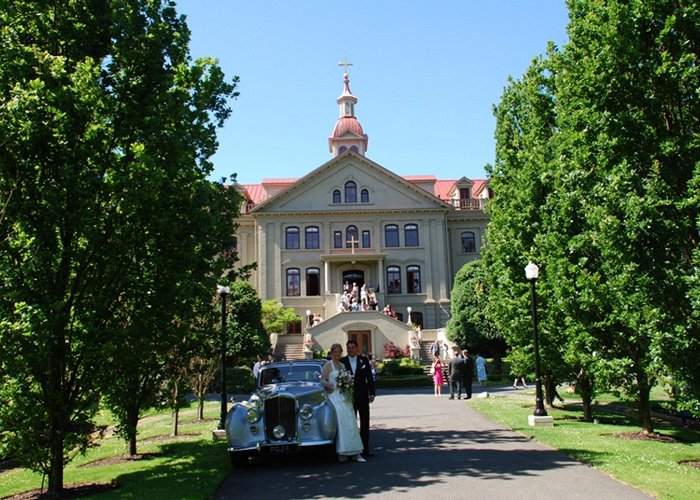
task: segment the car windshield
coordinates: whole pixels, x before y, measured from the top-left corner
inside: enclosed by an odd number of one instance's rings
[[[288,365],[286,366],[273,366],[261,369],[260,378],[260,385],[274,384],[288,382],[319,382],[321,370],[321,365]]]

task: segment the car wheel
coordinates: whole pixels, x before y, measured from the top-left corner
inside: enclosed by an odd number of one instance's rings
[[[247,452],[235,452],[231,451],[230,454],[230,459],[232,468],[237,469],[245,467],[248,461],[249,455]]]

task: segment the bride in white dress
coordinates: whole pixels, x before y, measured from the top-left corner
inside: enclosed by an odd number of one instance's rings
[[[321,375],[321,383],[329,393],[329,399],[336,410],[337,420],[336,449],[340,461],[345,461],[350,459],[360,462],[366,462],[361,455],[363,447],[358,428],[352,401],[348,400],[348,395],[337,389],[337,384],[336,380],[339,373],[347,369],[340,361],[342,353],[342,346],[336,343],[332,345],[330,351],[331,359],[324,365]]]

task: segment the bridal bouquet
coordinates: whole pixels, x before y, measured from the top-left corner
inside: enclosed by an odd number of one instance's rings
[[[351,402],[353,401],[354,383],[354,379],[352,374],[347,370],[341,370],[337,375],[336,380],[336,384],[337,388],[341,393],[345,395],[347,400]]]

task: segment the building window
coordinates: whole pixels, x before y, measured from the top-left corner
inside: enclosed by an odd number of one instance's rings
[[[349,225],[346,230],[346,248],[357,248],[360,243],[358,231],[357,227],[353,225]]]
[[[300,242],[299,227],[288,227],[285,231],[285,249],[300,249]]]
[[[319,241],[319,228],[315,226],[310,226],[305,228],[305,249],[319,249],[320,246]]]
[[[476,244],[475,233],[470,231],[466,231],[461,233],[461,247],[462,253],[476,253]]]
[[[399,247],[399,232],[398,225],[391,224],[386,226],[385,227],[385,247]]]
[[[404,244],[408,247],[412,247],[419,246],[418,228],[416,224],[407,224],[404,228]]]
[[[340,146],[338,152],[339,150],[339,154],[341,154],[346,151],[347,151],[347,147],[345,146]]]
[[[300,296],[300,270],[297,268],[291,268],[286,271],[286,296]]]
[[[410,317],[412,323],[421,327],[422,329],[423,325],[423,313],[414,311],[412,311]]]
[[[342,231],[334,231],[334,248],[343,248],[343,244]]]
[[[334,190],[332,196],[333,202],[334,204],[338,204],[341,203],[341,193],[339,189],[335,189],[337,190]]]
[[[400,294],[401,292],[400,267],[396,266],[388,266],[386,272],[387,282],[386,289],[388,294]]]
[[[348,181],[345,185],[345,203],[357,203],[357,187],[355,181]]]
[[[364,203],[369,203],[369,193],[367,189],[362,189],[361,192],[361,202]]]
[[[363,230],[362,233],[362,247],[365,248],[369,248],[371,247],[371,243],[370,232],[369,230]]]
[[[421,284],[420,267],[413,265],[411,266],[407,266],[406,272],[407,280],[407,293],[414,293],[416,294],[421,293]]]
[[[306,271],[306,296],[320,296],[320,268],[308,268]]]

